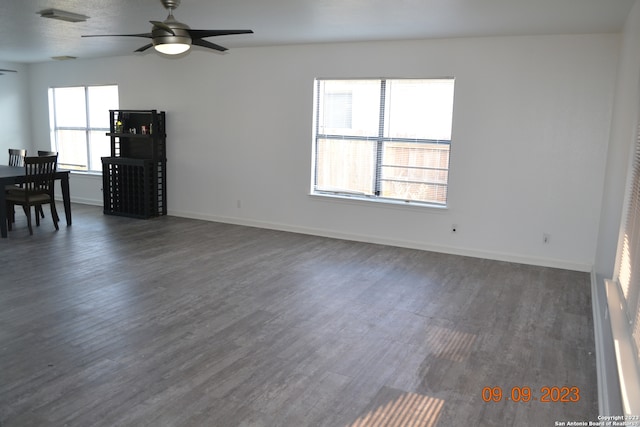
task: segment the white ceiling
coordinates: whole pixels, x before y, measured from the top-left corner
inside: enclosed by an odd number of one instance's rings
[[[252,29],[254,34],[217,37],[206,39],[229,48],[306,43],[437,38],[451,37],[619,32],[635,0],[184,0],[174,13],[175,18],[195,29]],[[117,34],[148,33],[152,29],[149,20],[164,20],[168,14],[159,0],[0,0],[0,61],[27,63],[50,61],[51,57],[67,55],[82,58],[90,58],[132,54],[134,50],[148,43],[149,39],[132,37],[80,38],[84,34]],[[37,11],[54,8],[90,16],[86,22],[74,23],[40,18]],[[157,54],[151,49],[140,55]]]

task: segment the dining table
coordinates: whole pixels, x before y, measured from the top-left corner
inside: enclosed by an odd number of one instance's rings
[[[2,238],[7,238],[8,234],[6,196],[4,189],[6,185],[25,183],[26,176],[25,168],[12,166],[0,165],[0,234]],[[54,174],[54,180],[59,180],[61,185],[62,197],[67,225],[68,226],[72,225],[70,194],[69,193],[69,178],[70,172],[67,170],[57,170]]]

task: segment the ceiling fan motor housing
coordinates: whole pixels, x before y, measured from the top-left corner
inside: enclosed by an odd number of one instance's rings
[[[170,15],[164,22],[164,24],[171,28],[174,34],[172,34],[166,30],[155,25],[152,30],[152,42],[154,46],[165,44],[181,44],[192,45],[192,40],[188,31],[191,27],[174,19],[173,15]],[[170,0],[175,2],[177,0]]]

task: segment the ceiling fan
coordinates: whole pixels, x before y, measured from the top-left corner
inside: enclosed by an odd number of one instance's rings
[[[169,12],[167,19],[163,22],[157,21],[148,21],[153,25],[150,33],[106,35],[84,35],[81,37],[139,37],[150,38],[152,42],[136,50],[135,52],[143,52],[153,46],[159,52],[170,55],[176,55],[184,52],[190,49],[191,45],[195,45],[216,50],[222,52],[228,49],[224,47],[202,39],[209,37],[227,35],[254,33],[252,30],[196,30],[192,29],[187,25],[176,20],[173,15],[173,11],[180,5],[181,0],[160,0],[163,5]]]
[[[14,72],[14,73],[18,71],[15,70],[3,69],[0,69],[0,75],[2,75],[7,72]]]

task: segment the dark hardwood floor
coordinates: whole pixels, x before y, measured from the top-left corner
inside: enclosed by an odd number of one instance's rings
[[[102,208],[74,204],[74,225],[55,231],[49,213],[30,237],[22,211],[16,213],[17,222],[7,239],[0,240],[0,426],[554,426],[555,421],[597,420],[596,375],[588,274],[172,217],[139,220],[102,215]],[[505,398],[528,386],[537,400],[484,402],[482,394],[484,387],[501,387]],[[578,387],[577,402],[541,402],[544,387]]]

